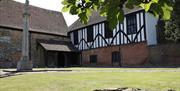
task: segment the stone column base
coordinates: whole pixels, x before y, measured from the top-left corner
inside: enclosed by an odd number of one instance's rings
[[[17,67],[17,71],[32,71],[33,65],[32,67],[32,62],[28,60],[27,61],[27,57],[22,57],[20,61],[18,62]]]

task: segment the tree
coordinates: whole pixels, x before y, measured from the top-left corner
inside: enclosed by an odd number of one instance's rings
[[[124,17],[124,13],[123,8],[127,8],[131,9],[135,7],[133,6],[139,6],[145,10],[146,12],[151,11],[157,17],[159,17],[165,20],[170,19],[171,11],[173,10],[172,5],[173,0],[63,0],[62,4],[64,5],[63,9],[61,10],[64,12],[68,12],[73,15],[78,15],[82,23],[87,24],[88,20],[89,20],[89,16],[91,16],[92,11],[97,10],[95,11],[99,10],[100,11],[100,15],[103,16],[107,17],[107,21],[110,22],[109,25],[111,28],[114,28],[117,24],[119,21],[123,21]]]
[[[174,9],[171,16],[173,17],[169,20],[165,22],[165,28],[164,26],[165,30],[165,38],[172,41],[179,42],[180,42],[180,1],[179,0],[175,0],[175,2],[173,6]]]

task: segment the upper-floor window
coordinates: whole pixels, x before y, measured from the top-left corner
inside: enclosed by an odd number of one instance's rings
[[[93,26],[88,26],[87,29],[87,42],[92,42],[93,40]]]
[[[109,38],[113,37],[113,32],[109,26],[107,22],[105,24],[105,38]]]
[[[137,33],[137,25],[136,14],[131,13],[133,14],[128,14],[126,17],[126,22],[127,20],[126,24],[127,22],[127,34],[133,34]]]
[[[74,31],[73,33],[74,37],[74,44],[77,45],[78,43],[78,31]]]

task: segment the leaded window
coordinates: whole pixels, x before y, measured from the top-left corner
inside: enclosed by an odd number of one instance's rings
[[[136,14],[132,13],[133,14],[129,14],[126,16],[127,26],[127,34],[133,34],[137,33],[137,25]]]
[[[111,28],[109,26],[107,22],[105,24],[105,38],[112,38],[113,36],[113,32]]]
[[[77,45],[78,43],[78,31],[74,31],[73,33],[74,37],[74,44]]]
[[[87,42],[92,42],[93,40],[93,26],[88,26],[87,29]]]

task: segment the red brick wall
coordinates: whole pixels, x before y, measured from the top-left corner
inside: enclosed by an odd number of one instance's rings
[[[3,67],[9,68],[12,67],[16,67],[18,61],[20,60],[21,56],[22,37],[22,31],[11,29],[1,28],[0,26],[0,68]],[[51,35],[36,33],[32,33],[31,31],[30,36],[30,51],[31,61],[33,62],[33,66],[38,67],[44,67],[44,59],[42,55],[43,55],[43,51],[39,52],[37,46],[37,39],[50,40],[62,40],[66,41],[70,40],[68,38],[59,36]]]
[[[116,46],[106,47],[94,49],[82,51],[82,65],[85,66],[95,66],[95,65],[90,64],[90,57],[88,56],[93,55],[97,55],[97,64],[96,66],[108,66],[112,66],[111,59],[112,59],[111,56],[112,54],[111,53],[115,51],[120,51],[121,57],[121,63],[123,66],[128,65],[143,65],[147,63],[148,62],[149,50],[145,42],[142,43],[130,44],[120,46]]]
[[[168,65],[172,66],[170,65],[174,66],[172,65],[176,66],[174,65],[180,66],[180,43],[168,43],[166,44],[158,44],[157,46],[153,46],[149,47],[150,49],[150,63],[156,65],[167,65],[168,67]]]
[[[121,46],[122,63],[122,65],[143,65],[148,63],[149,51],[149,49],[145,42],[143,43],[139,43],[127,45]]]

